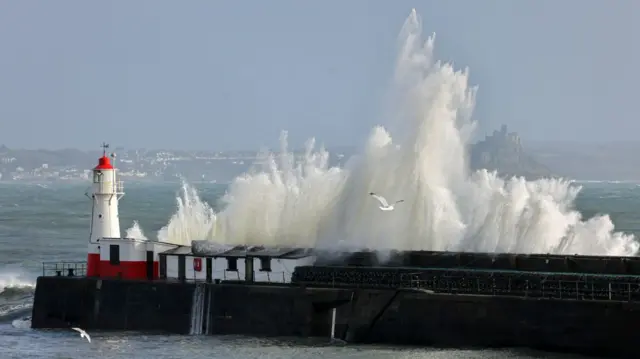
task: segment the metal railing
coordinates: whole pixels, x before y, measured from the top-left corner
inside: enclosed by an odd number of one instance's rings
[[[286,283],[286,272],[264,272],[254,271],[254,282],[282,283]],[[238,271],[233,271],[224,270],[220,271],[216,271],[216,273],[222,273],[223,280],[244,280],[244,273],[242,274]]]
[[[120,194],[124,193],[124,186],[123,181],[118,181],[120,180],[116,181],[114,185],[114,189],[116,194]]]
[[[284,283],[291,282],[286,280],[286,277],[287,273],[283,271],[284,272],[258,272],[260,273],[259,277],[265,277],[265,275],[267,279],[266,282],[273,283]]]
[[[191,277],[190,275],[185,276],[185,281],[202,282],[209,282],[211,283],[219,281],[245,281],[245,275],[239,271],[218,270],[212,272],[212,276],[208,279],[205,272],[193,272]],[[270,283],[277,284],[288,283],[291,281],[287,279],[287,272],[262,272],[256,271],[254,274],[254,283]],[[172,279],[180,279],[174,275],[169,278]]]
[[[114,193],[115,194],[120,195],[124,193],[124,185],[123,181],[115,181],[113,182],[109,181],[105,181],[104,184],[105,190],[108,192],[104,192],[102,187],[93,193],[98,194],[110,194]]]
[[[87,263],[84,261],[68,261],[64,262],[43,262],[42,267],[42,276],[61,276],[78,277],[82,277],[86,276],[87,270]]]
[[[541,278],[534,280],[515,277],[489,277],[441,276],[429,278],[425,278],[419,274],[379,275],[369,275],[336,272],[338,273],[324,273],[320,276],[315,273],[309,273],[305,276],[297,272],[293,279],[293,283],[307,286],[340,287],[358,288],[419,289],[427,290],[434,293],[524,297],[529,298],[569,300],[597,300],[631,302],[640,302],[640,282],[633,282],[603,278],[592,278],[577,280],[552,280]]]

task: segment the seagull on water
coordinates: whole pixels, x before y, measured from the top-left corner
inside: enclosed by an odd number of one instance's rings
[[[396,204],[402,202],[404,202],[404,200],[399,200],[394,203],[390,206],[389,204],[385,198],[374,193],[375,192],[370,192],[369,195],[376,199],[381,205],[379,208],[383,211],[390,211],[394,210],[395,203]]]
[[[80,328],[74,327],[71,328],[71,329],[80,333],[80,337],[83,338],[83,337],[87,339],[89,343],[91,343],[91,339],[88,333],[84,330]]]

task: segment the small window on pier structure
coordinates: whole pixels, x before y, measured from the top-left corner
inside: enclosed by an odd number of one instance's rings
[[[271,272],[271,258],[267,257],[261,257],[260,260],[260,264],[261,266],[260,271],[263,272]]]
[[[237,264],[237,258],[227,258],[227,271],[233,271],[237,272],[238,271]]]
[[[101,171],[96,170],[95,172],[94,170],[93,183],[99,183],[101,179],[102,173]]]
[[[120,263],[120,258],[119,253],[120,255],[119,249],[119,245],[110,245],[110,264],[113,265],[119,265]]]

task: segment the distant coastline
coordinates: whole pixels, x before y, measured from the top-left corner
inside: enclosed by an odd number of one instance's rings
[[[561,177],[569,179],[610,180],[640,180],[640,144],[583,145],[555,143],[540,143],[524,144],[517,133],[508,131],[506,125],[469,147],[469,162],[472,169],[486,169],[498,172],[502,177],[519,176],[534,179],[544,177]],[[129,182],[149,183],[154,182],[180,182],[183,178],[191,182],[227,184],[239,175],[248,171],[258,158],[258,151],[209,152],[205,151],[151,150],[115,148],[120,176]],[[12,149],[0,145],[0,182],[13,182],[38,183],[88,181],[90,171],[99,155],[100,151],[83,151],[75,149],[47,150],[40,149],[36,150]],[[341,165],[355,152],[351,147],[329,148],[331,165]]]

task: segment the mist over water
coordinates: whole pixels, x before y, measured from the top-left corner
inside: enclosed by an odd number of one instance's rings
[[[158,235],[158,239],[188,245],[191,240],[207,239],[222,244],[250,244],[331,248],[423,250],[620,255],[635,255],[640,247],[634,237],[614,231],[613,223],[606,214],[585,220],[574,208],[574,201],[581,188],[559,178],[527,182],[523,178],[499,179],[495,173],[469,170],[465,154],[476,124],[471,118],[477,89],[468,85],[468,70],[458,71],[452,65],[434,60],[434,36],[423,41],[421,20],[412,10],[400,33],[398,54],[391,90],[391,114],[384,125],[373,128],[366,144],[343,168],[328,167],[328,153],[323,149],[315,149],[314,140],[309,140],[304,157],[296,159],[287,149],[286,132],[282,135],[280,153],[266,154],[259,168],[235,179],[222,199],[222,211],[216,212],[199,198],[195,190],[185,184],[178,199],[178,209]],[[368,192],[377,192],[392,201],[404,199],[392,212],[380,211],[375,200],[369,196]],[[139,227],[135,225],[126,233],[134,237],[145,237]]]

